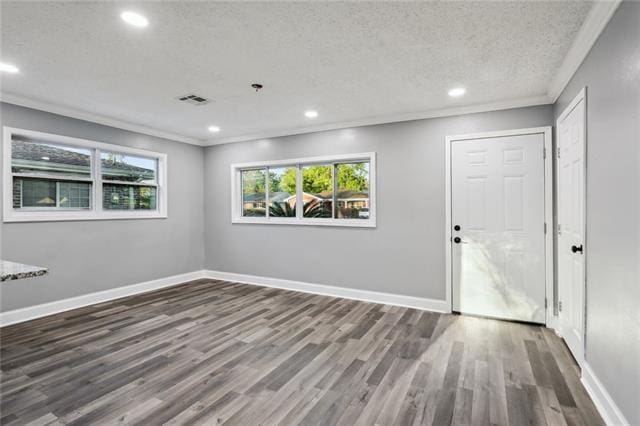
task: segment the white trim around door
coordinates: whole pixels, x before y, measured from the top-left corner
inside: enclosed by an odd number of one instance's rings
[[[552,148],[552,129],[550,125],[545,127],[529,128],[468,134],[447,136],[445,142],[445,153],[446,157],[445,166],[445,193],[446,197],[445,208],[445,247],[446,273],[445,277],[446,283],[446,304],[453,311],[452,290],[452,234],[451,230],[452,198],[451,152],[452,142],[477,139],[525,135],[542,134],[544,138],[544,205],[545,227],[545,286],[547,298],[546,319],[546,325],[555,323],[556,307],[556,297],[554,289],[554,277],[553,273],[554,267],[553,224],[553,189]]]

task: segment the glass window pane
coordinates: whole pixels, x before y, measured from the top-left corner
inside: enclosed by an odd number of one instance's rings
[[[260,169],[258,170],[246,170],[242,171],[242,216],[258,216],[262,217],[266,216],[266,169]]]
[[[91,183],[87,182],[59,181],[46,179],[28,178],[14,178],[13,185],[13,207],[17,209],[22,208],[45,208],[49,209],[53,208],[64,209],[90,209],[91,205]]]
[[[88,178],[91,176],[91,150],[60,145],[37,141],[25,140],[16,135],[12,139],[11,161],[12,167],[12,173],[52,174],[70,176],[80,176]]]
[[[129,185],[105,183],[103,186],[103,209],[108,210],[156,210],[157,188],[152,186]]]
[[[14,207],[20,208],[21,207],[37,208],[48,207],[46,208],[56,207],[56,182],[51,180],[37,179],[22,179],[16,178],[14,181]]]
[[[337,204],[337,218],[360,219],[369,219],[369,162],[359,162],[354,163],[337,164],[336,169],[337,183],[337,194],[336,198]]]
[[[90,184],[83,182],[58,182],[58,199],[59,207],[64,208],[79,208],[86,209],[90,208],[90,202],[91,188]]]
[[[102,180],[144,183],[155,183],[157,171],[157,160],[149,158],[122,154],[110,152],[100,152]]]
[[[279,168],[269,168],[269,213],[270,217],[296,217],[296,167],[281,167]]]
[[[305,166],[302,168],[303,182],[303,216],[307,218],[332,218],[333,190],[333,165],[328,165],[321,165]]]

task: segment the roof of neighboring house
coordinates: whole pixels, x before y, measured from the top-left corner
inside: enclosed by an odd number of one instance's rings
[[[90,156],[79,152],[62,149],[54,146],[39,142],[34,142],[18,140],[14,139],[12,145],[12,160],[20,160],[33,161],[41,163],[51,163],[90,167]],[[48,157],[48,160],[44,160],[43,157]]]
[[[338,192],[338,199],[369,199],[369,192],[344,190]],[[290,194],[286,192],[276,192],[274,193],[270,193],[270,201],[275,202],[285,202],[296,196],[295,194]],[[243,194],[243,202],[265,202],[265,193],[252,193],[250,194]],[[320,200],[332,200],[333,196],[333,191],[324,191],[317,194],[304,192],[303,194]]]
[[[286,192],[273,192],[269,194],[270,201],[275,202],[283,202],[295,196],[290,194]],[[249,194],[243,194],[243,201],[246,202],[265,202],[265,193],[251,193]]]
[[[358,191],[343,190],[338,192],[337,197],[339,199],[368,199],[369,197],[368,192]],[[303,195],[314,198],[318,200],[333,200],[333,191],[324,191],[320,193],[312,193],[304,192]],[[291,195],[282,201],[287,201],[296,195]]]
[[[113,174],[130,176],[135,173],[141,177],[148,179],[153,179],[155,171],[154,170],[128,164],[124,163],[124,162],[105,159],[101,159],[101,166],[103,171],[106,171],[110,174],[115,175]]]
[[[343,190],[337,192],[337,199],[365,199],[369,198],[368,192],[360,191]],[[318,194],[309,194],[319,198],[324,199],[333,199],[333,191],[324,191]]]
[[[275,193],[270,193],[270,201],[275,202],[284,202],[291,198],[291,197],[295,196],[295,194],[293,195],[287,192],[273,192]]]
[[[254,201],[263,202],[265,201],[265,194],[263,193],[252,193],[250,194],[243,194],[243,201],[246,202],[256,202]]]
[[[69,150],[42,142],[13,139],[12,148],[12,163],[22,171],[40,171],[44,172],[51,171],[90,174],[91,160],[90,155],[77,151],[82,149]],[[118,161],[102,159],[101,164],[103,171],[111,175],[119,176],[120,180],[133,181],[152,179],[156,171]]]

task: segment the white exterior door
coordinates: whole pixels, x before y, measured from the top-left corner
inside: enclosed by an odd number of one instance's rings
[[[585,184],[585,104],[583,94],[558,119],[558,235],[558,318],[560,331],[573,355],[581,366],[584,355],[584,324],[585,278],[584,234],[585,226],[585,200],[584,196]]]
[[[457,141],[451,141],[451,226],[452,292],[453,310],[464,313],[545,324],[546,313],[545,302],[545,228],[544,134],[527,134]]]

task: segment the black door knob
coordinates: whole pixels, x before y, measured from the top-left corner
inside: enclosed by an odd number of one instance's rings
[[[455,231],[460,231],[461,228],[460,225],[455,225],[454,228]]]
[[[578,253],[576,252],[583,253],[583,245],[578,246],[574,245],[572,245],[571,250],[574,253]]]
[[[461,242],[461,238],[460,237],[456,237],[453,239],[454,243],[459,244]]]

